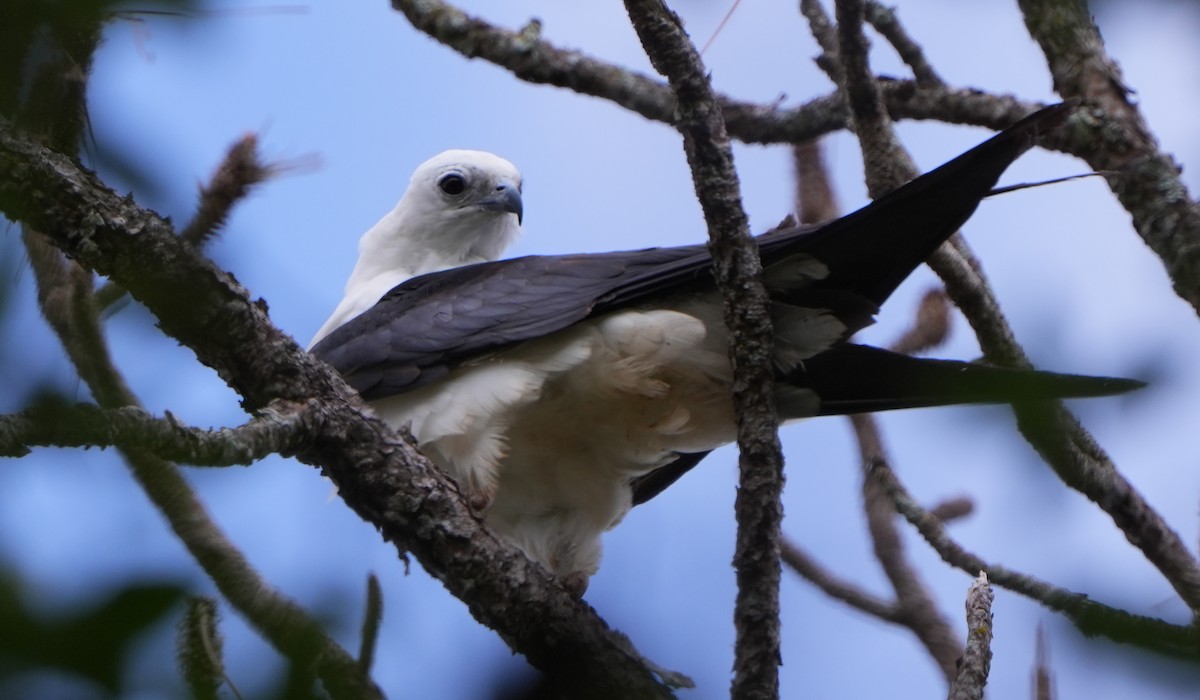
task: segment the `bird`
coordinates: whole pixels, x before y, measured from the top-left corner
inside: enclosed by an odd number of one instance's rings
[[[487,524],[580,596],[600,566],[602,536],[636,506],[660,494],[714,449],[737,439],[727,333],[708,251],[704,244],[599,253],[498,258],[519,233],[523,218],[521,175],[510,162],[487,152],[459,150],[442,153],[418,167],[397,206],[360,239],[358,260],[341,303],[313,339],[310,352],[332,365],[389,424],[409,429],[424,455],[450,476]],[[967,220],[1012,162],[1068,117],[1073,107],[1065,103],[1040,110],[945,164],[841,218],[820,224],[779,228],[756,237],[774,330],[775,397],[781,420],[963,403],[1003,403],[1116,394],[1143,386],[1135,380],[1050,373],[951,360],[912,357],[852,342],[901,282]]]

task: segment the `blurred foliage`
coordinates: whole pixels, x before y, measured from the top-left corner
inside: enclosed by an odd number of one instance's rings
[[[0,689],[18,687],[20,676],[41,672],[66,672],[89,680],[110,696],[119,697],[123,692],[122,677],[126,661],[146,632],[160,624],[175,610],[185,594],[184,588],[174,583],[135,583],[108,593],[97,602],[81,610],[65,613],[48,614],[27,603],[22,582],[10,572],[0,575]]]

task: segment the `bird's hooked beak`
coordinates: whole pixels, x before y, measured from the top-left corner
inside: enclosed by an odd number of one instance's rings
[[[479,201],[477,206],[484,209],[512,213],[516,215],[520,224],[523,218],[523,203],[520,192],[517,187],[509,184],[499,184],[491,195]]]

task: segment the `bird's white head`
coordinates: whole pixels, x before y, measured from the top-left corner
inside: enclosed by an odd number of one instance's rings
[[[395,207],[361,237],[359,244],[359,259],[347,283],[342,302],[318,333],[314,342],[374,304],[390,289],[411,277],[472,263],[496,260],[518,236],[523,215],[521,174],[512,163],[491,153],[471,150],[448,150],[426,161],[413,173],[407,189]]]
[[[491,153],[466,150],[449,150],[431,158],[416,169],[404,194],[393,211],[368,234],[383,233],[371,244],[400,245],[411,258],[406,264],[414,275],[469,263],[497,259],[518,236],[523,215],[521,174],[512,163]]]

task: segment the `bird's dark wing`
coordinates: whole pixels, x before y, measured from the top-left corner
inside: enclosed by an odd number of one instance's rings
[[[417,277],[396,287],[371,309],[331,333],[313,348],[314,353],[337,368],[366,399],[376,399],[411,390],[440,378],[461,363],[484,353],[559,331],[587,317],[712,288],[709,256],[702,245],[597,254],[534,256],[468,266]],[[1038,134],[1062,122],[1070,108],[1061,104],[1036,113],[957,158],[847,216],[825,224],[775,231],[758,238],[764,265],[773,282],[772,296],[786,304],[833,310],[852,332],[862,327],[897,285],[968,218],[1007,166],[1034,143]],[[820,280],[803,274],[791,285],[786,268],[814,260],[828,270]]]
[[[442,377],[461,362],[481,354],[559,331],[591,315],[598,300],[626,279],[679,259],[705,255],[702,246],[611,253],[556,256],[533,256],[466,266],[413,278],[394,288],[374,306],[329,334],[312,348],[313,353],[335,367],[364,398],[372,400],[411,390]]]
[[[763,265],[774,299],[805,307],[831,309],[849,324],[848,335],[870,323],[873,314],[900,284],[970,217],[1010,163],[1039,141],[1041,135],[1059,126],[1071,113],[1075,105],[1063,103],[1040,110],[943,165],[886,194],[861,209],[831,222],[774,230],[757,238]],[[642,302],[650,295],[668,295],[694,288],[698,282],[711,283],[708,255],[678,257],[644,269],[641,274],[624,275],[611,291],[596,301],[595,314]],[[787,267],[817,260],[829,273],[817,281],[804,274],[793,287],[788,284]]]

